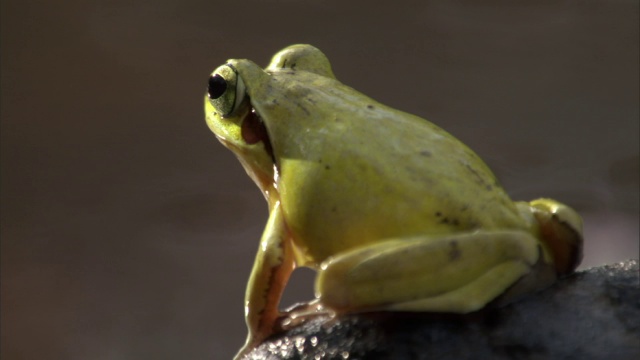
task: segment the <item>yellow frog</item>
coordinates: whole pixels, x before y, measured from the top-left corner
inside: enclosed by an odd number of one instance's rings
[[[310,45],[293,45],[277,53],[265,70],[248,60],[230,60],[212,73],[204,101],[207,124],[221,142],[235,153],[248,173],[266,196],[270,212],[246,291],[245,312],[249,335],[239,358],[274,332],[287,314],[279,311],[279,300],[290,275],[296,267],[305,266],[318,271],[315,287],[317,308],[339,313],[377,310],[464,313],[476,311],[491,303],[503,303],[521,294],[544,288],[576,268],[582,258],[582,220],[574,210],[549,198],[517,203],[511,200],[488,167],[473,151],[439,127],[419,117],[385,106],[336,80],[326,55]]]

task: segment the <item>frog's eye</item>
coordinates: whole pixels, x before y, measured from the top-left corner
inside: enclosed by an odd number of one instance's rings
[[[239,107],[243,100],[245,95],[245,87],[241,77],[237,75],[236,69],[229,64],[226,64],[215,70],[210,77],[208,83],[208,95],[212,105],[221,116],[227,116],[233,113]]]

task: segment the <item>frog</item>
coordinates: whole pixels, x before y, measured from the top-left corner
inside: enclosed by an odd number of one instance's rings
[[[580,216],[572,207],[546,197],[524,202],[512,200],[484,161],[472,150],[442,128],[422,118],[385,105],[338,81],[325,54],[312,45],[296,44],[277,52],[265,69],[248,59],[230,59],[211,73],[204,99],[206,123],[217,139],[234,154],[266,198],[269,213],[246,288],[244,308],[248,337],[235,359],[239,359],[279,330],[299,312],[302,319],[317,311],[336,315],[371,311],[467,314],[510,303],[553,284],[557,279],[572,274],[582,260],[583,224]],[[281,296],[293,271],[301,266],[315,270],[314,299],[305,306],[287,311],[279,310]]]

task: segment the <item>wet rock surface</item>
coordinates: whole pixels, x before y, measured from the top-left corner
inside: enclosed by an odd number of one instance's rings
[[[385,312],[350,315],[331,321],[326,318],[317,318],[289,331],[275,336],[255,349],[246,359],[482,359],[640,359],[640,293],[638,260],[629,261],[593,268],[573,274],[541,292],[499,309],[492,309],[464,316]]]

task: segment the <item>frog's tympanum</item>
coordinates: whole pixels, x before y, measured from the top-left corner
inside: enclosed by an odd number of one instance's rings
[[[544,198],[528,202],[511,201],[489,168],[473,151],[439,127],[421,118],[383,105],[337,80],[325,55],[310,45],[293,45],[277,53],[265,70],[248,60],[230,60],[210,74],[205,102],[206,123],[220,141],[235,154],[267,199],[270,215],[261,239],[246,291],[245,312],[249,336],[238,358],[280,328],[290,314],[278,310],[279,300],[291,273],[297,266],[309,267],[317,271],[314,307],[335,314],[368,311],[398,311],[468,313],[544,288],[576,268],[582,258],[582,220],[574,210],[556,201]]]

